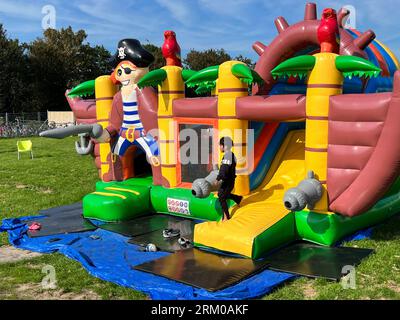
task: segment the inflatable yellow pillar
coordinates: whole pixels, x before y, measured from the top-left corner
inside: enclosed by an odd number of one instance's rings
[[[161,68],[167,72],[167,77],[158,88],[158,99],[159,103],[158,110],[159,142],[161,161],[161,169],[162,175],[165,180],[164,186],[173,188],[177,186],[177,171],[176,154],[178,139],[175,135],[176,130],[173,118],[173,112],[172,107],[174,99],[184,98],[185,88],[182,76],[182,68],[175,66],[166,66]]]
[[[96,112],[96,118],[98,123],[105,129],[109,124],[109,115],[111,111],[113,98],[117,91],[117,87],[113,83],[110,78],[111,77],[106,75],[98,77],[95,81]],[[110,170],[112,170],[112,161],[111,148],[110,143],[99,143],[99,148],[101,165],[100,169],[103,182],[105,176],[111,174]]]
[[[237,158],[237,168],[236,166],[237,177],[235,183],[234,193],[240,195],[246,195],[250,193],[249,180],[249,174],[247,166],[247,137],[248,121],[242,120],[238,120],[236,117],[236,98],[248,96],[248,85],[240,80],[232,74],[231,70],[234,65],[244,63],[236,61],[229,61],[220,65],[218,77],[218,86],[217,90],[218,96],[218,130],[219,134],[218,139],[227,136],[233,139],[233,151]],[[220,154],[220,159],[222,158],[222,154]]]
[[[306,112],[306,135],[305,160],[306,172],[312,170],[323,185],[323,195],[320,201],[316,203],[315,207],[313,211],[325,213],[328,212],[328,198],[326,186],[327,176],[327,160],[328,138],[328,128],[329,100],[330,96],[342,94],[344,77],[341,72],[337,70],[335,63],[337,55],[332,53],[320,53],[315,55],[316,61],[315,66],[309,76],[307,91]]]

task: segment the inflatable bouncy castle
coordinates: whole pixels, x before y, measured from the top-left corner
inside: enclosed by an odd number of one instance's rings
[[[319,21],[315,4],[309,3],[306,7],[304,20],[290,26],[282,16],[274,20],[279,34],[268,46],[256,41],[253,46],[259,57],[254,71],[240,61],[230,61],[201,70],[183,70],[179,57],[179,48],[173,32],[165,32],[166,43],[162,49],[168,65],[157,70],[147,71],[151,61],[135,41],[120,41],[115,57],[113,73],[81,84],[65,94],[76,117],[81,138],[75,147],[80,154],[91,154],[99,171],[100,180],[94,192],[83,198],[83,217],[109,222],[132,220],[142,216],[156,213],[196,220],[192,245],[257,259],[274,249],[299,239],[330,247],[348,235],[381,222],[398,212],[400,208],[400,146],[397,142],[400,138],[400,78],[399,61],[387,47],[376,39],[373,31],[362,32],[341,27],[348,14],[346,10],[325,9]],[[221,222],[222,212],[213,184],[213,173],[222,156],[218,144],[219,138],[227,136],[232,139],[234,152],[238,158],[234,193],[245,197],[240,206],[230,202],[230,220]],[[197,153],[210,161],[181,161],[188,151],[185,145],[188,137],[182,134],[188,128],[198,133]],[[131,63],[143,71],[132,87],[137,99],[129,98],[127,88],[132,69]],[[184,97],[188,87],[208,96],[191,98]],[[130,49],[140,51],[140,57],[131,53]],[[84,99],[88,94],[94,94],[96,99]]]

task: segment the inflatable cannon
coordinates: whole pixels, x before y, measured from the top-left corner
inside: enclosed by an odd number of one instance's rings
[[[103,130],[102,126],[98,124],[83,124],[79,125],[75,125],[63,128],[59,128],[47,130],[40,133],[39,136],[42,137],[57,139],[63,139],[67,137],[77,135],[80,137],[80,141],[76,141],[75,144],[76,152],[81,155],[87,155],[92,153],[94,146],[90,138],[94,138],[95,139],[101,137]]]
[[[313,209],[315,204],[322,198],[323,190],[321,182],[314,178],[314,171],[309,171],[307,179],[302,180],[297,187],[287,190],[285,194],[283,199],[285,207],[292,212],[299,211],[303,210],[306,206],[311,210]]]
[[[216,170],[213,170],[209,175],[204,178],[197,179],[193,182],[192,187],[192,193],[195,197],[200,198],[205,198],[209,196],[211,192],[216,191],[218,188],[220,183],[217,180],[218,172],[220,171]]]

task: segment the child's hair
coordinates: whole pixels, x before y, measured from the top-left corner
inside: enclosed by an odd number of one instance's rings
[[[233,142],[231,138],[229,137],[222,137],[219,142],[219,144],[225,147],[226,145],[229,149],[232,148],[233,144]]]

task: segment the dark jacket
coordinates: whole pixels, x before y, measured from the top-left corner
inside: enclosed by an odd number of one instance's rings
[[[230,185],[234,183],[236,176],[236,163],[237,163],[235,155],[231,152],[230,151],[225,153],[221,162],[219,173],[217,177],[217,181],[223,181],[223,185]]]

